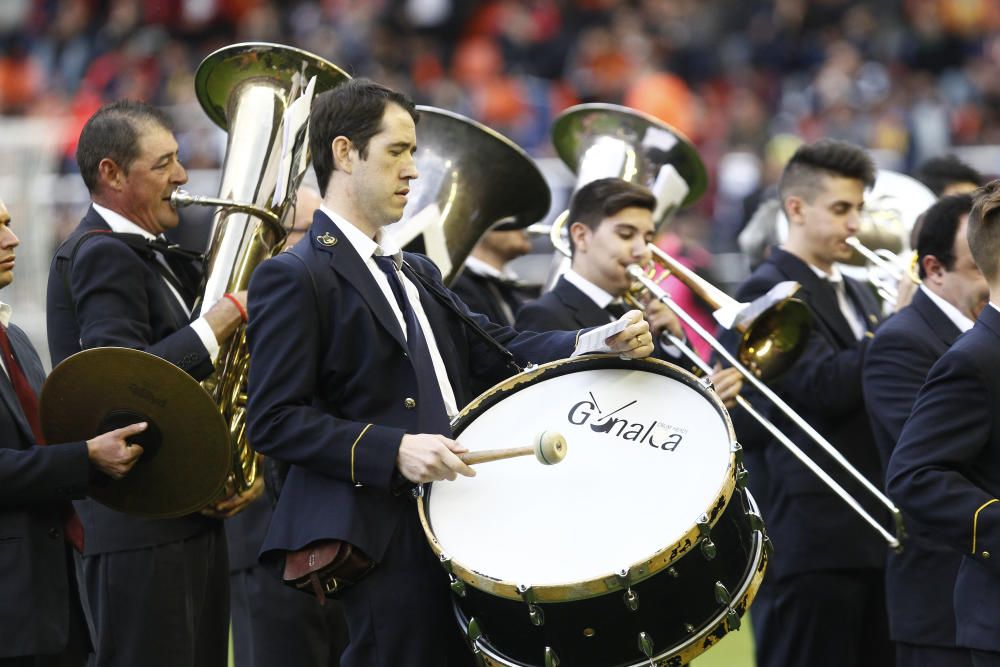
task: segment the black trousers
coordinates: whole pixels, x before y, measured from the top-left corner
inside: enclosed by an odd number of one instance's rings
[[[944,647],[913,644],[898,641],[895,645],[896,661],[896,667],[973,667],[972,658],[969,649],[953,647]]]
[[[1000,652],[973,650],[972,649],[971,654],[972,663],[974,667],[1000,667]]]
[[[461,635],[451,607],[451,595],[446,575],[435,559],[422,530],[414,503],[412,510],[400,520],[384,558],[369,575],[356,585],[346,590],[342,596],[350,640],[341,660],[342,667],[464,667],[473,665],[471,654]]]
[[[226,667],[228,660],[229,582],[226,540],[220,523],[217,527],[189,539],[148,548],[81,557],[78,566],[85,611],[95,639],[95,655],[91,658],[90,667],[178,667]]]
[[[348,642],[347,628],[341,603],[337,600],[328,599],[322,607],[314,596],[291,588],[282,583],[275,572],[263,565],[236,571],[230,574],[234,667],[339,667],[341,654]]]
[[[758,643],[756,649],[758,667],[787,667],[794,666],[825,667],[891,667],[894,663],[893,650],[889,637],[882,571],[873,569],[801,574],[772,582],[770,605],[767,609],[767,620],[756,634]]]

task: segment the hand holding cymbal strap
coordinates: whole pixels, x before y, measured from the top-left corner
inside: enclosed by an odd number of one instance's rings
[[[565,439],[561,434],[551,431],[543,431],[536,437],[533,445],[528,446],[468,452],[460,455],[460,459],[468,465],[476,464],[528,455],[534,455],[538,461],[544,465],[553,465],[563,460],[567,451],[567,444]]]

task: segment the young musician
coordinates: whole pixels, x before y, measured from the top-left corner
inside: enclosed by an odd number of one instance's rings
[[[523,307],[516,320],[516,327],[522,330],[549,331],[601,325],[619,317],[627,308],[623,298],[634,282],[625,270],[630,264],[647,265],[651,258],[648,246],[656,232],[652,216],[656,203],[654,195],[645,187],[619,178],[604,178],[587,183],[574,194],[568,214],[570,242],[572,257],[571,267],[561,276],[551,291]],[[650,301],[646,307],[645,318],[654,337],[666,332],[683,338],[679,321],[667,307],[658,301]],[[716,391],[729,406],[741,389],[742,379],[738,372],[731,368],[714,372],[712,379]],[[658,358],[687,366],[677,351],[659,341],[653,354]]]
[[[801,416],[831,442],[868,480],[881,487],[881,468],[863,399],[861,372],[873,332],[879,321],[879,305],[867,287],[841,274],[835,265],[850,258],[852,250],[845,240],[858,232],[865,188],[874,182],[874,167],[868,155],[859,147],[830,139],[799,147],[785,168],[778,188],[781,202],[789,221],[788,241],[774,249],[737,291],[737,299],[750,302],[781,281],[794,280],[802,286],[796,296],[809,306],[813,319],[806,350],[772,388]],[[761,667],[870,665],[883,667],[893,662],[886,621],[883,578],[886,542],[776,441],[764,438],[763,451],[753,453],[765,463],[768,485],[760,494],[767,499],[766,525],[775,550],[767,568],[768,604],[757,612],[755,624],[757,662]],[[806,434],[766,404],[757,403],[808,454],[826,460]],[[853,496],[867,500],[868,494],[858,484],[830,467],[826,468]],[[751,487],[757,490],[751,468]]]

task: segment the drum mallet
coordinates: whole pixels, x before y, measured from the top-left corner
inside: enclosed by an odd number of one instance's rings
[[[468,452],[458,456],[466,465],[471,465],[533,454],[542,465],[550,465],[558,463],[565,457],[567,450],[567,444],[565,439],[561,434],[551,431],[543,431],[537,436],[533,445],[529,446]]]

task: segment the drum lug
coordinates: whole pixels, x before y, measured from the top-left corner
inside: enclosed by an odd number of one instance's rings
[[[411,489],[410,493],[414,499],[419,499],[424,497],[424,489],[423,485],[417,485]]]
[[[713,382],[710,376],[706,375],[699,378],[699,381],[705,389],[712,390],[714,386]]]
[[[727,621],[728,631],[738,631],[741,625],[741,620],[740,616],[734,608],[730,608],[727,613]]]
[[[472,653],[477,667],[487,667],[486,661],[479,646],[479,641],[482,636],[482,632],[479,625],[478,619],[471,617],[467,629],[467,638],[470,644]]]
[[[713,560],[717,554],[717,547],[710,538],[711,530],[707,515],[703,514],[697,521],[698,528],[701,536],[700,545],[699,545],[704,558],[708,561]]]
[[[765,533],[763,540],[764,550],[766,558],[769,560],[773,557],[774,552],[774,548],[772,543],[767,535]]]
[[[724,584],[720,581],[716,581],[714,588],[716,602],[720,604],[729,605],[732,600],[732,596]]]
[[[685,632],[688,634],[693,634],[695,630],[695,626],[694,625],[689,623],[685,623],[683,627],[684,627]]]
[[[679,573],[676,569],[675,567],[671,566],[667,568],[667,574],[673,578],[679,578]]]
[[[736,485],[741,491],[746,489],[748,481],[749,474],[745,467],[740,464],[737,468],[735,477]]]
[[[638,607],[638,597],[636,593],[630,588],[626,590],[623,596],[624,601],[627,608],[632,611],[637,611]]]
[[[751,530],[754,531],[763,531],[765,526],[762,517],[758,514],[752,511],[747,513],[748,518]]]
[[[654,643],[651,637],[645,632],[640,632],[638,636],[638,646],[641,652],[651,661],[654,650]]]
[[[737,467],[743,467],[744,459],[743,448],[738,442],[734,442],[731,447],[731,451],[734,455],[735,461]]]
[[[545,647],[545,654],[544,663],[545,667],[559,667],[560,661],[557,655],[554,650],[550,647]]]
[[[544,624],[544,612],[541,607],[535,605],[536,597],[532,587],[521,584],[517,586],[517,590],[521,598],[528,605],[529,619],[534,626],[539,627]]]

